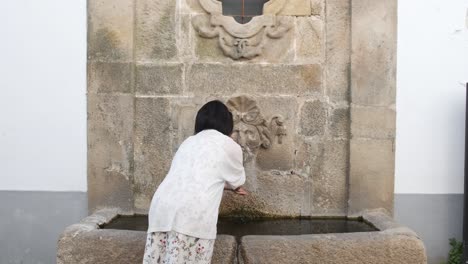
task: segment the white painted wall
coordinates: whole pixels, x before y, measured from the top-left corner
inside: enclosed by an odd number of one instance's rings
[[[0,12],[0,70],[2,74],[0,81],[0,190],[23,190],[86,191],[86,75],[86,0],[17,0],[3,2]],[[463,181],[465,83],[468,79],[468,31],[465,26],[465,18],[468,6],[468,0],[399,0],[398,87],[397,104],[396,193],[462,193]]]
[[[86,0],[15,0],[3,1],[0,10],[0,89],[0,190],[41,190],[64,191],[86,191],[86,11]]]
[[[468,31],[465,24],[468,6],[468,0],[400,0],[399,5],[399,21],[397,103],[396,180],[395,193],[463,193],[464,141],[465,99],[465,84],[468,80]]]

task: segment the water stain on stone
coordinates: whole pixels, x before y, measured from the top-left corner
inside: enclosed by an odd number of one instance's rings
[[[167,59],[176,56],[177,51],[176,48],[175,31],[175,27],[174,6],[168,4],[161,12],[160,20],[156,23],[155,28],[157,28],[157,40],[154,45],[152,51],[152,57],[157,58],[163,58]]]
[[[89,57],[96,59],[122,59],[124,56],[123,52],[120,48],[122,44],[119,38],[118,32],[105,28],[101,28],[94,33],[90,36],[89,45]]]

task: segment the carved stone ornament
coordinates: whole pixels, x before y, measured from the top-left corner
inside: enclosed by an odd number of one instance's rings
[[[225,54],[235,60],[243,58],[247,59],[251,59],[262,54],[262,50],[273,40],[282,38],[292,27],[294,22],[292,17],[275,15],[282,10],[287,0],[271,0],[264,4],[263,11],[264,15],[256,16],[246,24],[238,24],[233,17],[222,15],[222,3],[217,0],[199,0],[202,7],[210,15],[208,21],[205,16],[196,16],[192,19],[192,23],[195,29],[201,37],[208,38],[218,38],[219,45]]]
[[[284,118],[280,115],[274,115],[269,121],[263,117],[258,106],[256,101],[245,96],[239,96],[229,99],[226,105],[229,108],[233,115],[234,125],[233,137],[242,147],[244,154],[244,162],[251,161],[256,155],[259,148],[269,149],[277,137],[277,144],[282,144],[282,137],[286,136],[286,130],[284,126]]]

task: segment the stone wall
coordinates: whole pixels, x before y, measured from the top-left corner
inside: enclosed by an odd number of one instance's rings
[[[219,1],[212,0],[89,0],[88,5],[88,178],[90,211],[111,206],[145,214],[155,190],[166,174],[178,145],[193,132],[195,112],[208,100],[219,99],[227,103],[238,118],[236,125],[238,139],[244,142],[247,174],[246,186],[252,195],[245,197],[234,197],[229,193],[225,195],[221,210],[223,214],[310,216],[351,214],[364,209],[383,207],[392,212],[393,204],[395,114],[396,0],[349,0],[270,0],[264,7],[264,14],[243,26],[217,13]],[[251,133],[256,137],[246,141]]]

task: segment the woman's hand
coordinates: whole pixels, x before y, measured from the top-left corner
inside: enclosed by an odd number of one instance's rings
[[[248,193],[242,186],[235,189],[230,188],[228,184],[226,182],[225,185],[224,190],[229,190],[235,192],[236,194],[243,195],[248,195]]]
[[[236,192],[234,193],[241,195],[248,195],[248,193],[243,187],[239,187],[233,191]]]

